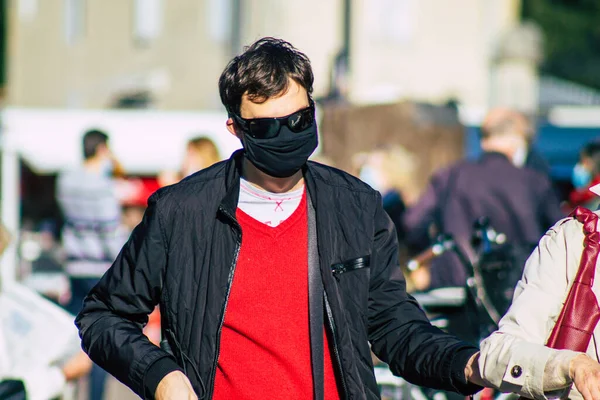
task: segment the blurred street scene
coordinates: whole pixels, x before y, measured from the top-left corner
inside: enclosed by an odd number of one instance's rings
[[[0,0],[0,220],[3,226],[0,283],[0,312],[0,349],[21,338],[33,347],[55,346],[55,354],[13,354],[23,362],[59,365],[59,378],[45,377],[49,393],[64,399],[128,399],[136,396],[117,381],[81,360],[73,317],[87,292],[106,270],[135,226],[141,221],[150,194],[230,156],[242,144],[225,129],[227,114],[221,104],[216,83],[227,62],[247,45],[264,35],[283,38],[308,55],[314,70],[320,145],[313,160],[348,171],[381,192],[384,206],[396,226],[401,247],[400,274],[404,272],[410,288],[437,325],[475,343],[490,333],[508,306],[524,262],[545,230],[580,204],[595,210],[599,202],[587,189],[600,182],[600,2],[591,0],[196,0]],[[383,399],[453,397],[417,388],[389,374],[382,364],[378,370]],[[157,346],[161,341],[160,315],[157,309],[144,330]],[[479,285],[488,295],[482,306],[472,288],[473,266],[484,268]],[[16,371],[0,350],[0,380]],[[27,323],[25,302],[30,300],[33,323]],[[510,132],[508,143],[496,140],[496,134]],[[32,315],[42,311],[55,317],[42,320]],[[459,204],[468,204],[470,213],[461,214]],[[42,381],[33,377],[27,383],[32,387]]]

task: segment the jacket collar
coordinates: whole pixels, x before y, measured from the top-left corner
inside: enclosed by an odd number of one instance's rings
[[[239,197],[240,184],[240,180],[244,156],[243,150],[237,150],[232,155],[226,164],[225,173],[225,195],[221,201],[219,209],[224,211],[232,217],[235,216]]]
[[[499,152],[493,151],[487,151],[489,152],[485,152],[482,154],[480,159],[485,162],[485,161],[496,160],[502,160],[508,162],[510,162],[509,158],[504,154]]]
[[[225,171],[225,195],[221,201],[219,208],[224,211],[232,217],[235,216],[239,198],[240,182],[244,157],[244,151],[241,149],[234,152],[228,161]],[[303,168],[303,175],[308,194],[311,198],[314,207],[316,208],[317,200],[317,185],[313,176],[312,170],[307,162]]]

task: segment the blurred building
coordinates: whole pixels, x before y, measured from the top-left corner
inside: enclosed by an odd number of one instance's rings
[[[511,81],[511,69],[523,88],[523,80],[533,79],[530,66],[504,68],[502,74],[493,73],[494,67],[505,60],[496,53],[504,34],[519,25],[520,0],[458,0],[443,2],[436,0],[306,0],[299,2],[275,0],[10,0],[8,12],[8,104],[12,106],[75,108],[149,107],[159,109],[216,109],[220,107],[216,81],[227,61],[245,45],[262,36],[275,36],[285,38],[307,53],[313,63],[316,78],[315,89],[317,97],[326,96],[334,89],[357,103],[390,102],[408,98],[428,102],[443,102],[454,100],[467,105],[484,107],[494,102],[494,80]]]
[[[9,20],[9,92],[8,103],[13,106],[74,108],[149,107],[168,109],[211,108],[217,105],[216,81],[224,60],[229,56],[228,36],[212,26],[226,23],[215,1],[178,0],[172,3],[162,0],[13,0]]]
[[[409,98],[421,101],[439,103],[453,99],[468,106],[485,107],[491,104],[505,101],[495,97],[493,76],[497,66],[505,60],[498,55],[505,34],[520,24],[520,0],[457,0],[445,2],[434,0],[356,0],[353,16],[351,83],[351,96],[357,102],[369,102]]]
[[[253,0],[12,0],[9,9],[9,64],[8,73],[9,85],[8,102],[11,106],[76,108],[147,107],[162,109],[214,109],[220,107],[217,80],[226,63],[242,46],[263,35],[284,36],[311,54],[316,73],[321,79],[316,85],[322,92],[328,81],[328,61],[337,46],[336,2],[316,0],[298,2]],[[303,30],[310,31],[309,26],[322,26],[309,37],[302,34]],[[317,5],[321,12],[312,15]]]

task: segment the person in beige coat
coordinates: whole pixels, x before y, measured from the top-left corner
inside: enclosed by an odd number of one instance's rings
[[[516,288],[512,305],[499,324],[499,329],[482,342],[478,365],[485,385],[496,388],[503,392],[514,392],[531,399],[565,398],[590,400],[600,398],[600,371],[598,343],[600,326],[596,326],[586,354],[565,350],[555,350],[544,346],[555,324],[579,266],[583,248],[584,236],[583,225],[573,218],[567,218],[559,221],[546,233],[526,263],[523,275]],[[596,297],[600,299],[600,279],[596,279],[592,288]],[[600,270],[596,275],[600,278]]]

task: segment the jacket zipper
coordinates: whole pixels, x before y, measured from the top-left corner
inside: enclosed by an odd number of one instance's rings
[[[332,334],[333,342],[333,346],[334,354],[337,364],[341,378],[342,388],[343,394],[343,398],[347,398],[347,390],[346,377],[343,370],[342,365],[341,359],[339,353],[337,339],[337,332],[331,309],[326,293],[324,293],[325,304],[328,320]]]
[[[365,257],[361,257],[357,259],[345,262],[334,264],[331,267],[333,273],[336,277],[341,274],[365,268],[369,266],[370,257],[369,256]]]
[[[211,376],[209,390],[207,398],[208,399],[212,398],[216,376],[216,372],[220,350],[220,341],[223,324],[224,324],[225,314],[230,294],[234,274],[241,246],[241,228],[235,219],[231,214],[221,207],[220,210],[233,222],[234,222],[237,229],[236,248],[229,274],[227,290],[225,301],[222,308],[220,321],[216,341],[216,349]]]

